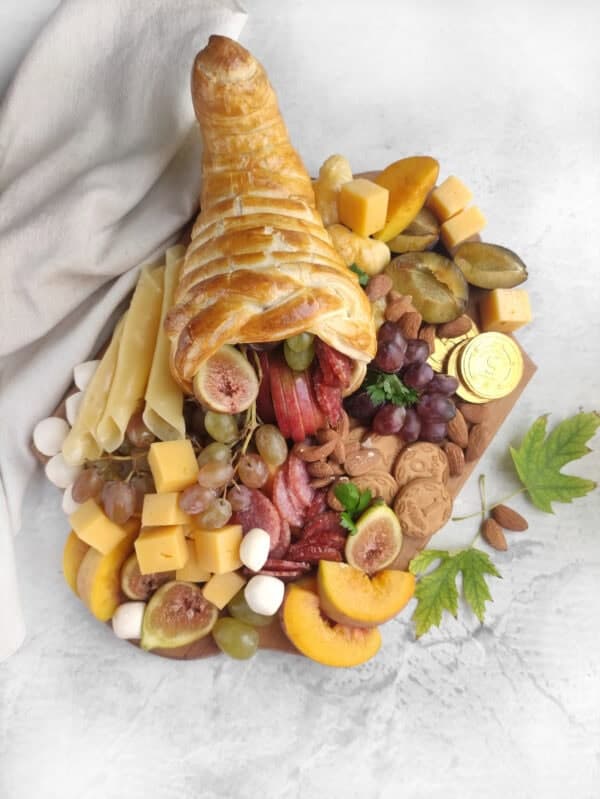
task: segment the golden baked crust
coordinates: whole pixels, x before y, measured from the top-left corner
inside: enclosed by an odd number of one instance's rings
[[[176,380],[188,393],[200,365],[224,344],[279,341],[308,330],[336,349],[363,364],[375,356],[376,339],[370,304],[357,279],[337,253],[317,211],[311,181],[297,152],[293,149],[272,88],[261,64],[241,45],[223,36],[211,36],[208,45],[197,55],[192,72],[192,97],[203,140],[201,211],[194,226],[175,297],[175,304],[167,316],[166,328],[171,341],[171,369]]]

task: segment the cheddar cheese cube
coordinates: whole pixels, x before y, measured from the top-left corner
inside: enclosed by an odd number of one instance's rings
[[[84,542],[102,554],[107,556],[127,535],[127,529],[109,519],[94,499],[89,499],[68,517],[72,528],[80,540]]]
[[[444,222],[457,214],[465,208],[472,199],[472,191],[466,186],[455,176],[450,176],[432,191],[429,196],[426,205],[435,215],[440,222]]]
[[[197,528],[193,530],[192,535],[195,541],[198,565],[214,574],[221,574],[235,570],[242,565],[239,555],[239,550],[242,537],[242,525],[228,525],[218,529],[205,529]]]
[[[139,536],[135,542],[135,548],[139,567],[141,574],[148,574],[182,569],[186,564],[188,557],[188,551],[183,525],[178,525],[142,529]]]
[[[357,178],[341,186],[338,198],[338,208],[340,222],[359,235],[367,237],[380,230],[385,226],[389,200],[389,190],[369,180],[362,178]]]
[[[485,294],[479,303],[481,330],[485,332],[492,331],[506,333],[512,332],[529,323],[532,317],[528,292],[523,289],[493,289]]]
[[[199,469],[191,441],[186,439],[172,441],[156,442],[151,445],[148,457],[148,461],[158,493],[179,491],[193,484],[196,480]]]
[[[206,582],[211,577],[211,573],[200,565],[198,561],[195,543],[194,540],[186,539],[186,545],[188,552],[188,558],[183,568],[176,570],[176,580],[191,582]]]
[[[205,598],[221,610],[238,592],[243,587],[246,582],[245,578],[236,572],[228,572],[226,573],[213,575],[203,588],[202,592]]]
[[[443,243],[450,251],[466,240],[479,233],[485,226],[486,220],[483,214],[477,206],[472,206],[465,209],[443,223],[440,229],[440,233]]]
[[[141,527],[167,526],[180,524],[187,525],[192,523],[191,517],[179,507],[179,492],[167,492],[156,494],[146,494],[144,497],[141,520]]]

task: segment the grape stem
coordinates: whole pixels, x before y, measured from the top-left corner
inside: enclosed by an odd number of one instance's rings
[[[487,507],[488,511],[508,501],[518,495],[523,493],[527,490],[525,487],[521,487],[521,488],[495,502]],[[453,517],[450,519],[454,522],[458,522],[473,518],[481,514],[481,511],[477,511],[463,516]]]

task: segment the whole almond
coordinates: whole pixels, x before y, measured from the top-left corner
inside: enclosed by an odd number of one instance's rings
[[[415,309],[412,303],[412,297],[409,295],[402,295],[392,289],[387,296],[387,303],[385,313],[386,320],[395,322],[399,320],[405,313],[415,311]]]
[[[334,469],[332,464],[326,461],[309,462],[307,466],[307,471],[310,476],[315,478],[334,477]]]
[[[447,435],[449,439],[463,449],[467,448],[469,441],[469,430],[463,415],[460,410],[456,409],[456,415],[447,424]]]
[[[447,442],[444,446],[444,451],[447,457],[449,468],[449,472],[450,476],[458,476],[464,471],[465,463],[465,459],[463,449],[458,444],[451,442]]]
[[[427,324],[422,326],[418,334],[418,338],[425,341],[428,345],[430,354],[433,353],[435,346],[436,330],[435,325]]]
[[[475,461],[479,459],[483,453],[489,441],[489,432],[487,427],[482,424],[475,424],[471,429],[469,433],[468,442],[465,454],[465,461],[470,462]]]
[[[389,276],[385,274],[378,274],[370,279],[365,290],[367,295],[371,302],[374,302],[386,296],[392,288],[393,283]]]
[[[463,315],[452,321],[441,324],[437,328],[437,335],[441,338],[454,338],[465,334],[472,328],[472,319],[464,313]]]
[[[488,518],[483,523],[481,529],[481,533],[486,542],[495,549],[501,551],[505,551],[509,548],[503,531],[499,524],[492,518]]]
[[[486,421],[489,415],[489,409],[487,404],[482,404],[460,403],[457,407],[461,412],[465,420],[474,424],[478,424]]]
[[[310,480],[309,484],[312,488],[317,489],[325,487],[331,485],[335,478],[334,476],[329,476],[331,477],[315,478]]]
[[[398,321],[398,326],[405,338],[410,339],[417,338],[422,321],[422,317],[421,314],[415,311],[409,311],[411,312],[404,313]]]
[[[503,504],[499,504],[492,509],[491,514],[494,520],[503,528],[510,531],[521,532],[528,529],[528,522],[521,514],[509,507]]]

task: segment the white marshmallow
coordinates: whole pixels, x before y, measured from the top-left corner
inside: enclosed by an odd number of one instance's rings
[[[61,452],[51,458],[47,463],[45,467],[46,476],[53,484],[60,488],[65,489],[74,482],[76,478],[82,469],[82,466],[69,466],[66,462]]]
[[[63,494],[62,504],[62,508],[66,515],[70,515],[76,511],[80,506],[82,504],[75,501],[72,496],[72,490],[73,486],[71,483],[65,490]]]
[[[259,571],[264,565],[268,557],[271,541],[269,534],[263,528],[251,528],[244,536],[240,545],[240,559],[245,566],[253,571]]]
[[[84,395],[84,391],[78,391],[67,398],[65,402],[65,407],[67,419],[71,426],[75,424]]]
[[[75,385],[82,391],[84,391],[94,375],[101,360],[92,360],[81,363],[74,367],[73,374]]]
[[[115,612],[112,618],[112,627],[114,632],[117,637],[123,639],[136,640],[141,639],[143,618],[146,606],[145,602],[132,601],[120,605]]]
[[[244,589],[244,594],[247,604],[254,612],[268,616],[275,614],[281,606],[284,596],[285,586],[283,582],[278,578],[266,575],[256,575],[249,580]]]
[[[35,446],[42,454],[50,457],[59,453],[66,438],[70,430],[69,425],[64,419],[57,417],[48,417],[38,422],[33,431],[33,441]]]

